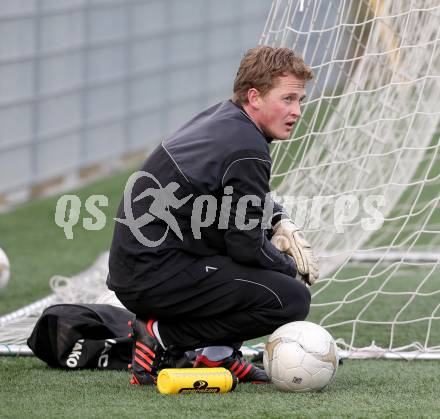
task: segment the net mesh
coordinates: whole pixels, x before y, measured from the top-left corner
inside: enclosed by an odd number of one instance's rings
[[[36,322],[45,308],[55,304],[68,303],[105,303],[117,306],[122,306],[114,294],[107,289],[106,282],[108,271],[108,251],[97,258],[94,264],[86,270],[70,278],[59,276],[55,276],[50,279],[50,286],[53,293],[47,297],[33,303],[7,315],[0,316],[0,355],[15,354],[31,354],[30,350],[19,346],[25,344],[33,329]]]
[[[314,69],[315,77],[303,109],[303,117],[289,140],[275,143],[272,148],[273,164],[272,185],[296,222],[302,225],[309,239],[320,254],[321,280],[313,289],[311,319],[325,325],[347,350],[375,343],[388,350],[440,351],[439,192],[440,167],[439,156],[439,109],[437,104],[440,84],[440,3],[434,0],[394,1],[388,0],[359,2],[314,0],[303,1],[278,0],[274,2],[260,43],[293,48]]]

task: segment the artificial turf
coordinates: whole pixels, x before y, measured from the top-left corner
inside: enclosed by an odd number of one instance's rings
[[[440,413],[438,361],[407,362],[370,360],[366,361],[347,360],[339,370],[335,381],[326,392],[309,394],[291,394],[278,392],[273,385],[262,386],[240,385],[234,392],[224,395],[196,395],[172,396],[158,395],[156,389],[130,386],[128,372],[60,371],[50,369],[36,358],[0,358],[0,418],[48,417],[192,417],[254,417],[258,418],[307,417],[438,417]],[[109,248],[113,226],[113,219],[126,180],[132,171],[126,171],[70,193],[78,194],[82,202],[90,195],[101,194],[108,196],[109,206],[103,209],[108,219],[102,231],[86,231],[80,222],[73,229],[74,239],[67,240],[62,229],[55,224],[54,218],[57,196],[32,202],[5,214],[0,214],[0,245],[11,259],[12,275],[9,286],[0,293],[0,315],[10,312],[49,294],[48,278],[56,274],[69,276],[88,268],[100,253]],[[317,320],[319,310],[312,308],[310,319]],[[382,339],[388,333],[377,331],[377,338]],[[81,217],[89,216],[82,207]],[[332,298],[338,298],[336,291]]]
[[[273,385],[240,384],[232,393],[216,395],[201,394],[193,395],[160,395],[154,387],[129,386],[129,372],[95,371],[62,371],[50,369],[37,359],[21,358],[0,358],[1,383],[0,390],[0,417],[5,418],[21,418],[32,417],[57,418],[61,417],[76,418],[104,417],[133,418],[270,418],[313,417],[386,417],[401,418],[438,417],[440,411],[438,362],[433,361],[417,362],[374,360],[347,360],[339,370],[335,381],[326,392],[300,394],[279,392]]]

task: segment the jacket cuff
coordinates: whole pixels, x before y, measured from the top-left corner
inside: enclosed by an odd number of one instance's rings
[[[277,223],[283,219],[289,219],[290,221],[290,217],[283,211],[279,211],[274,213],[271,219],[271,225],[272,229],[274,228]]]

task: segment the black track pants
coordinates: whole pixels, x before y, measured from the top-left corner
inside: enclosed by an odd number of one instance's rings
[[[275,271],[261,269],[236,263],[230,257],[217,255],[200,259],[172,278],[156,284],[146,291],[137,294],[136,299],[126,294],[118,294],[119,298],[126,307],[142,319],[158,319],[159,332],[165,346],[178,350],[186,350],[213,345],[229,345],[233,342],[243,341],[272,333],[279,326],[292,321],[304,320],[308,314],[310,303],[310,293],[306,286],[296,279]]]

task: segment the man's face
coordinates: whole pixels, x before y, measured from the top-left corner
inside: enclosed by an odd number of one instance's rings
[[[273,138],[284,140],[289,138],[292,128],[301,116],[300,103],[305,97],[305,81],[299,79],[291,73],[278,78],[273,88],[264,96],[259,95],[258,108],[255,117],[257,125],[262,129],[265,134]]]

